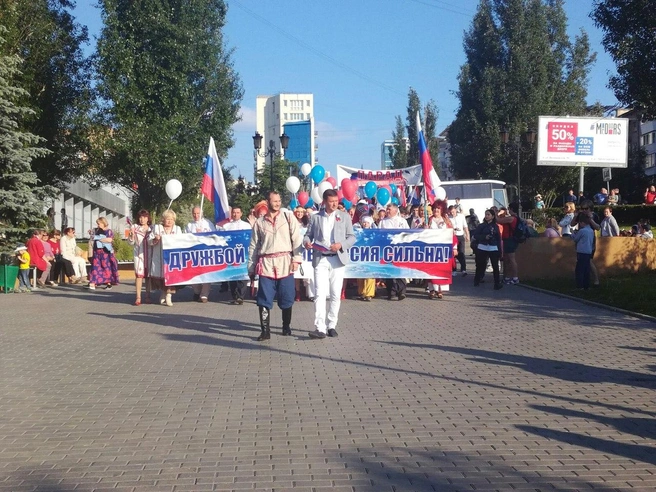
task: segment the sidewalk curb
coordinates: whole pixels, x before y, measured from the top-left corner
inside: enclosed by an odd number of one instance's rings
[[[592,306],[626,315],[656,323],[656,317],[623,309],[580,298],[557,292],[536,287],[525,284],[519,284],[521,287],[546,294],[564,298],[586,304]]]

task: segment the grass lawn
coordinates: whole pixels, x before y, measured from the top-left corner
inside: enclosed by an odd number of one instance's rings
[[[654,286],[656,282],[656,272],[651,272],[624,276],[600,278],[600,287],[586,290],[576,290],[574,276],[570,279],[559,279],[521,280],[525,284],[543,289],[560,293],[639,313],[656,317],[656,302],[654,302]]]

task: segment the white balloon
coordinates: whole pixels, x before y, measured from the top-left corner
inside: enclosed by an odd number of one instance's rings
[[[322,198],[320,193],[319,191],[319,187],[315,186],[312,190],[310,195],[314,203],[318,205],[322,202]]]
[[[170,179],[166,184],[165,189],[166,193],[170,200],[174,200],[179,197],[182,191],[182,185],[179,180],[175,179]]]
[[[312,166],[308,163],[304,163],[301,167],[300,169],[303,176],[308,176],[310,173],[312,169]]]
[[[444,200],[446,197],[446,191],[443,187],[439,187],[435,190],[436,198],[440,200]]]
[[[333,187],[331,183],[326,181],[322,181],[318,186],[319,195],[321,198],[321,202],[323,199],[323,195],[326,190],[333,189]]]
[[[286,181],[286,186],[287,190],[291,193],[297,193],[300,188],[300,180],[295,176],[290,176]]]

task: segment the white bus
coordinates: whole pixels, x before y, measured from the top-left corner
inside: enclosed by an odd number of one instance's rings
[[[504,182],[495,180],[460,180],[456,181],[448,181],[442,182],[440,186],[446,191],[448,205],[455,205],[455,198],[460,198],[460,203],[464,216],[470,215],[469,210],[473,208],[481,222],[483,219],[485,210],[493,206],[499,207],[508,207],[508,199]]]

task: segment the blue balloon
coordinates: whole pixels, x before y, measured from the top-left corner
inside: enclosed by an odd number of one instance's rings
[[[391,195],[392,197],[396,197],[397,193],[397,187],[395,184],[391,183],[390,182]]]
[[[305,208],[312,208],[314,206],[314,202],[313,202],[312,198],[309,198],[305,206]]]
[[[386,206],[389,202],[391,197],[390,194],[389,190],[385,188],[379,188],[376,194],[377,201],[379,205]]]
[[[292,210],[298,207],[299,206],[299,202],[298,201],[295,197],[291,199],[290,204],[290,209],[292,209]]]
[[[376,194],[377,186],[375,182],[371,181],[370,181],[365,184],[364,188],[365,194],[367,198],[372,199]]]
[[[312,169],[309,176],[311,177],[315,184],[318,184],[324,179],[325,175],[325,170],[321,165],[317,165],[312,168]]]
[[[342,199],[342,203],[347,211],[351,209],[352,205],[352,202],[348,200],[344,199],[343,201]]]
[[[391,200],[393,204],[398,206],[400,203],[399,199],[395,196],[391,198]]]

